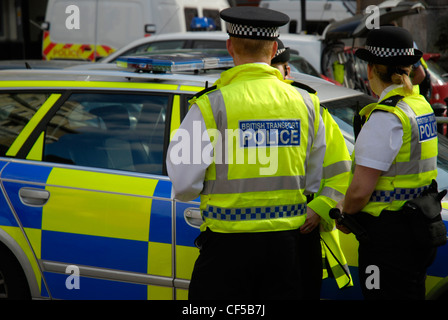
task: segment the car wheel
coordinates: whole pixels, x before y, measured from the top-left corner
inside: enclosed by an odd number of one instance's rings
[[[31,299],[30,291],[25,275],[20,265],[16,259],[9,251],[4,248],[0,248],[0,299]]]

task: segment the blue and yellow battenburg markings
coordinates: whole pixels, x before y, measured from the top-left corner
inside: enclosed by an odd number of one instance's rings
[[[52,261],[83,266],[89,266],[168,277],[173,277],[172,238],[172,220],[171,183],[167,181],[68,169],[21,163],[9,163],[2,173],[2,179],[5,190],[38,260]],[[68,290],[65,286],[67,274],[44,272],[44,277],[53,298],[72,299],[88,299],[92,298],[111,299],[150,299],[154,298],[173,299],[173,288],[115,281],[105,279],[81,278],[82,290]],[[24,187],[45,189],[56,196],[52,202],[52,196],[44,207],[25,206],[19,196],[19,190]],[[178,228],[178,235],[180,240],[179,259],[192,260],[197,256],[197,249],[193,247],[193,241],[198,232],[192,228],[191,233],[183,237],[183,231],[189,228]],[[5,198],[1,196],[0,227],[8,232],[12,227],[17,235],[20,231],[18,223],[10,211]],[[42,281],[40,287],[42,296],[51,296]],[[36,266],[36,279],[41,280]],[[187,280],[192,273],[184,275]],[[194,258],[185,257],[192,253]]]
[[[116,59],[117,66],[134,70],[148,72],[177,72],[223,68],[229,68],[234,66],[233,58],[226,52],[221,51],[210,54],[199,52],[178,53],[174,54],[164,55],[160,54],[154,55],[123,56]]]
[[[240,139],[240,147],[245,148],[253,147],[286,146],[300,146],[300,120],[252,120],[250,121],[239,121],[239,129],[241,130]]]

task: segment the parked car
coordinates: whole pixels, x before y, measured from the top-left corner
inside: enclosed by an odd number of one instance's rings
[[[83,65],[86,63],[81,61],[67,60],[52,60],[48,61],[46,60],[26,59],[21,60],[0,60],[0,70],[7,69],[59,69],[73,67],[71,66]]]
[[[217,31],[205,32],[197,31],[195,32],[186,32],[156,35],[136,40],[118,50],[106,57],[99,60],[98,63],[103,64],[113,63],[121,56],[158,52],[161,51],[180,51],[190,49],[226,49],[226,41],[229,37],[227,33]],[[320,64],[319,55],[321,43],[318,36],[310,35],[300,35],[282,34],[280,38],[286,47],[290,47],[292,52],[291,63],[294,71],[301,72],[326,79],[334,83],[334,81],[323,75],[319,72],[320,68]],[[78,68],[97,68],[99,66],[83,65]],[[111,67],[103,66],[107,69]]]

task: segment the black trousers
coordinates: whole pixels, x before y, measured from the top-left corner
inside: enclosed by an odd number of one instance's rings
[[[322,251],[319,228],[317,226],[313,231],[307,234],[301,234],[301,244],[299,248],[299,256],[301,260],[300,266],[302,281],[302,286],[304,294],[303,299],[306,300],[319,300],[321,292],[323,270]]]
[[[301,282],[300,256],[301,236],[299,230],[272,232],[248,233],[218,233],[207,230],[197,238],[196,243],[200,250],[200,254],[195,264],[189,289],[189,299],[214,299],[218,300],[233,299],[263,299],[267,300],[284,299],[302,299],[304,294]]]
[[[421,300],[425,298],[425,288],[426,270],[433,263],[437,249],[420,244],[415,235],[416,229],[412,222],[412,218],[403,211],[388,211],[384,210],[378,218],[366,213],[359,213],[352,216],[366,229],[369,239],[365,241],[361,241],[359,245],[359,278],[365,300]]]

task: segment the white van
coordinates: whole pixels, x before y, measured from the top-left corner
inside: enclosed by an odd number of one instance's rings
[[[139,38],[156,34],[188,31],[192,29],[191,21],[196,17],[212,19],[213,30],[221,30],[225,28],[219,17],[219,12],[230,6],[226,0],[88,0],[49,0],[47,5],[46,18],[42,26],[44,30],[42,54],[44,59],[48,60],[57,59],[67,59],[96,61],[97,59],[108,55],[117,49]]]

